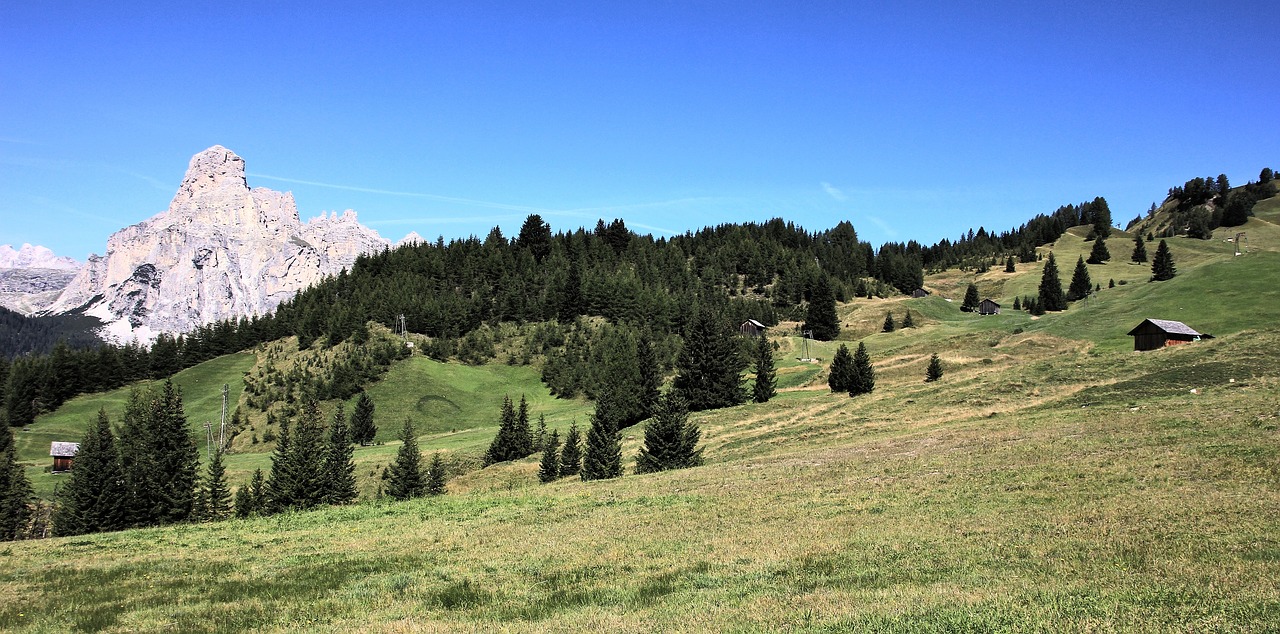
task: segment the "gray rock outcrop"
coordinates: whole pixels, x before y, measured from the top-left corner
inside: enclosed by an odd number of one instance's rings
[[[244,160],[226,148],[217,145],[195,155],[168,210],[110,236],[105,257],[92,256],[45,314],[81,309],[107,323],[104,335],[117,341],[150,340],[161,332],[182,333],[216,320],[264,314],[309,285],[350,266],[360,254],[379,251],[390,246],[377,232],[358,223],[355,212],[326,214],[302,224],[292,194],[247,186]]]

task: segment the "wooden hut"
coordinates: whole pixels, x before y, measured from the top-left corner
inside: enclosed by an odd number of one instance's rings
[[[51,442],[51,447],[50,454],[53,459],[52,472],[63,472],[71,470],[74,458],[78,452],[79,447],[79,443],[73,442]]]
[[[911,295],[912,298],[921,298],[929,296],[930,294],[928,291],[922,288],[917,288]]]
[[[769,327],[758,321],[753,319],[748,319],[740,324],[740,334],[744,336],[755,337],[761,336]]]
[[[1179,321],[1154,319],[1146,319],[1127,334],[1134,337],[1134,349],[1138,351],[1159,349],[1167,346],[1178,345],[1213,337],[1209,335],[1200,333]]]
[[[987,315],[1000,314],[1000,305],[994,301],[988,298],[981,301],[978,307],[978,311],[980,315]]]

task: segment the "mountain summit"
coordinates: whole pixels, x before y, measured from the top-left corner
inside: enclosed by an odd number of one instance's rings
[[[292,194],[248,186],[244,160],[229,149],[216,145],[194,156],[168,210],[110,236],[105,257],[92,256],[45,314],[82,310],[107,322],[105,335],[118,341],[149,340],[161,332],[180,333],[214,321],[266,313],[302,289],[351,265],[359,254],[382,250],[391,243],[358,222],[354,211],[326,214],[302,224]]]

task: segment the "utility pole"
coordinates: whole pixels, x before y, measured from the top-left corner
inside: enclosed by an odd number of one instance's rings
[[[804,337],[803,345],[804,349],[804,356],[800,360],[803,362],[811,362],[812,359],[809,353],[809,340],[812,336],[812,330],[804,330],[802,333]]]

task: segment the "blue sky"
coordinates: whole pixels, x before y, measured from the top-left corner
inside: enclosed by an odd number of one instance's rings
[[[37,243],[78,259],[103,250],[109,233],[166,209],[192,155],[216,143],[234,150],[247,161],[250,185],[294,192],[303,219],[350,208],[387,238],[483,235],[496,224],[512,235],[529,212],[541,213],[558,231],[620,216],[635,230],[663,235],[713,224],[783,217],[817,230],[847,219],[870,242],[917,240],[929,243],[979,226],[1003,230],[1064,204],[1105,196],[1117,221],[1128,221],[1187,178],[1225,173],[1239,185],[1267,166],[1280,169],[1279,38],[1262,3],[977,3],[741,2],[479,2],[362,3],[359,9],[328,3],[169,3],[9,2],[0,4],[0,244]]]

